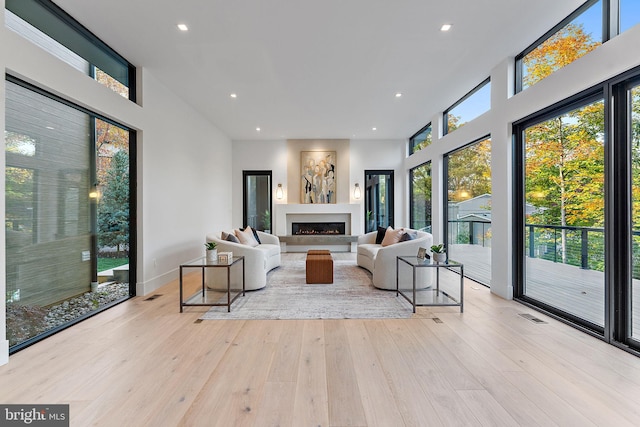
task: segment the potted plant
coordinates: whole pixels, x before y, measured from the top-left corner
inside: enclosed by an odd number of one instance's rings
[[[218,245],[214,242],[208,242],[204,244],[206,249],[206,258],[207,262],[217,262],[217,251],[216,246]]]
[[[265,211],[262,216],[262,221],[265,233],[271,233],[271,213],[269,210],[265,210]]]
[[[446,250],[443,243],[436,245],[432,245],[430,249],[431,249],[432,253],[432,257],[435,262],[446,262],[447,257],[446,254]]]

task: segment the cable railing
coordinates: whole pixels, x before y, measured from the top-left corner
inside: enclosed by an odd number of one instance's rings
[[[471,220],[462,220],[449,220],[448,235],[448,242],[451,244],[462,244],[479,245],[483,247],[491,247],[491,221]]]
[[[560,226],[544,224],[525,224],[525,232],[526,252],[528,257],[545,259],[554,262],[577,266],[583,269],[588,269],[600,271],[604,271],[604,228],[569,226]]]
[[[604,228],[572,226],[563,226],[544,224],[525,224],[525,250],[526,256],[574,266],[584,269],[604,271]],[[476,220],[450,220],[448,230],[448,244],[465,244],[491,247],[491,222]],[[633,231],[634,277],[640,279],[640,231]]]

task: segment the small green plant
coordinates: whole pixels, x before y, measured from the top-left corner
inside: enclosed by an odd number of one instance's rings
[[[271,229],[271,214],[270,210],[265,210],[265,211],[262,215],[262,220],[264,229],[266,230]]]
[[[434,253],[445,253],[446,251],[444,244],[440,244],[436,245],[432,245],[431,247],[431,251]]]
[[[206,247],[206,250],[215,250],[217,245],[215,242],[208,242],[203,245]]]

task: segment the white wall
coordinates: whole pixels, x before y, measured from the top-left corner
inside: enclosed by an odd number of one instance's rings
[[[407,144],[405,140],[281,140],[265,141],[233,141],[233,223],[236,228],[242,225],[242,170],[272,170],[274,204],[300,204],[300,151],[337,150],[338,176],[337,203],[364,204],[364,193],[360,200],[353,199],[353,190],[356,182],[363,188],[364,169],[393,169],[395,174],[395,210],[397,227],[403,224],[406,213],[402,195],[407,184],[403,174],[403,161],[406,154]],[[275,200],[275,190],[278,183],[283,184],[284,196],[281,201]],[[361,210],[364,219],[364,206]],[[275,222],[272,229],[276,229]]]
[[[233,141],[232,151],[233,165],[229,180],[233,190],[232,203],[232,228],[243,227],[247,224],[242,224],[243,218],[243,185],[242,174],[244,170],[272,170],[272,184],[273,204],[286,203],[288,197],[287,176],[287,140],[263,140],[261,141]],[[279,183],[283,184],[284,196],[281,201],[275,199],[276,188]],[[275,230],[275,218],[272,214],[272,230]],[[213,228],[208,232],[220,231],[220,228]]]
[[[355,183],[359,183],[362,189],[362,197],[360,202],[363,206],[362,211],[363,224],[365,223],[364,196],[364,170],[394,170],[394,227],[407,227],[409,223],[407,199],[408,201],[408,182],[404,167],[404,163],[408,150],[408,140],[402,140],[351,140],[351,169],[350,173],[352,184],[350,188],[352,193]]]
[[[0,65],[10,74],[128,126],[138,131],[137,222],[138,231],[137,274],[137,295],[144,295],[178,277],[179,264],[204,254],[205,234],[210,230],[231,226],[232,209],[228,202],[231,198],[231,141],[212,124],[159,82],[149,71],[140,68],[138,77],[144,86],[140,88],[141,102],[137,105],[123,98],[7,29],[2,24],[0,30]],[[2,297],[0,304],[0,365],[8,361],[8,343],[6,339],[5,301]],[[6,293],[5,264],[0,263],[0,296]],[[0,124],[4,130],[5,119],[4,83],[0,90],[3,101],[0,105]],[[4,260],[4,228],[0,235],[0,254]],[[0,206],[4,212],[4,180],[1,181]],[[0,168],[5,169],[4,149]]]
[[[139,274],[137,286],[137,295],[144,295],[178,277],[178,265],[184,262],[204,255],[205,234],[213,229],[228,228],[231,224],[232,207],[228,203],[231,198],[232,169],[230,159],[232,155],[230,140],[215,127],[159,83],[150,73],[143,71],[144,89],[144,117],[138,149],[139,160],[138,165],[138,200],[142,203],[138,208],[138,262]]]

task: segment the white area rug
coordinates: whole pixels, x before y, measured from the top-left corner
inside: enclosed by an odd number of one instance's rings
[[[412,316],[412,306],[401,297],[396,297],[395,292],[382,290],[373,287],[370,273],[356,265],[354,261],[334,261],[334,284],[306,284],[305,260],[284,261],[282,266],[269,273],[267,277],[267,286],[260,290],[247,292],[245,297],[241,296],[233,303],[230,314],[225,307],[213,307],[200,318],[205,320],[220,319],[337,319],[360,318],[408,318]]]

